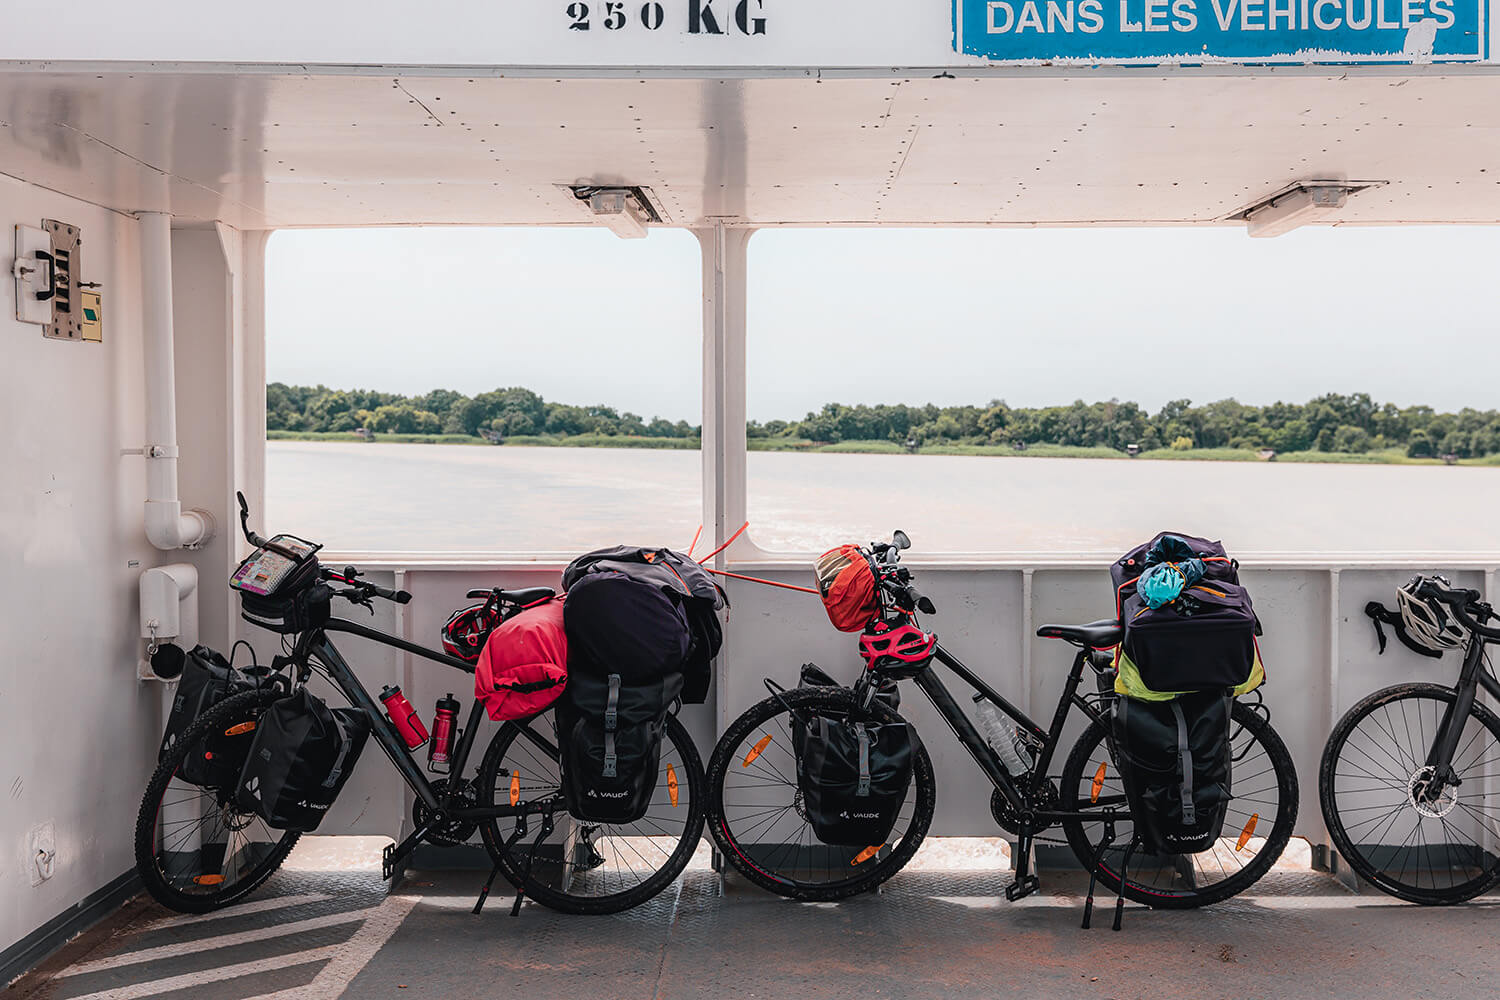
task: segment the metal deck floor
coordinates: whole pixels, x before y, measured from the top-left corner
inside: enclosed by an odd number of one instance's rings
[[[633,911],[610,917],[569,917],[529,904],[512,920],[509,897],[498,890],[480,918],[469,913],[483,875],[473,872],[412,872],[390,895],[375,872],[290,872],[279,874],[244,905],[206,918],[179,918],[139,899],[16,984],[7,995],[15,1000],[125,1000],[155,997],[201,1000],[484,997],[577,998],[952,998],[1000,997],[1161,998],[1491,998],[1500,994],[1500,951],[1495,944],[1500,897],[1442,910],[1403,904],[1371,891],[1355,895],[1327,874],[1274,871],[1249,895],[1200,911],[1153,911],[1128,904],[1122,934],[1110,931],[1111,910],[1102,905],[1089,932],[1079,928],[1084,880],[1069,873],[1046,873],[1043,894],[1011,905],[1000,896],[1009,873],[980,871],[908,871],[881,892],[837,904],[797,904],[701,869],[691,870],[669,891]]]

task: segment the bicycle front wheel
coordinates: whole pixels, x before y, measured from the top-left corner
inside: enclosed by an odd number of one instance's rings
[[[1360,877],[1393,896],[1422,904],[1447,904],[1468,900],[1500,882],[1500,800],[1489,802],[1491,788],[1500,789],[1500,720],[1476,700],[1467,718],[1453,722],[1461,727],[1452,762],[1454,780],[1433,782],[1433,769],[1426,763],[1457,697],[1454,689],[1415,682],[1386,688],[1363,699],[1341,719],[1330,736],[1320,767],[1319,790],[1324,819],[1336,849]]]
[[[798,900],[831,901],[872,889],[896,873],[910,860],[929,828],[935,806],[935,781],[929,756],[919,742],[913,748],[913,780],[885,844],[847,847],[824,844],[817,839],[805,809],[798,779],[792,731],[792,711],[805,717],[848,718],[856,709],[855,693],[847,688],[795,688],[758,703],[732,723],[716,747],[709,763],[710,831],[726,859],[750,881],[768,890]],[[878,700],[865,713],[883,724],[905,721]]]
[[[1289,841],[1297,817],[1299,788],[1294,765],[1284,744],[1263,714],[1236,700],[1231,714],[1232,794],[1221,837],[1209,850],[1191,855],[1147,855],[1138,849],[1130,858],[1123,895],[1132,900],[1157,908],[1193,908],[1218,902],[1244,891],[1268,872]],[[1061,778],[1063,810],[1081,812],[1083,817],[1062,823],[1070,847],[1085,869],[1092,867],[1105,834],[1105,822],[1087,818],[1090,811],[1125,809],[1128,803],[1105,727],[1094,720],[1072,749]],[[1099,880],[1112,892],[1119,892],[1121,865],[1134,833],[1132,822],[1115,822],[1115,840],[1099,860]],[[1102,772],[1103,780],[1096,794],[1094,785]]]
[[[555,830],[538,843],[543,816],[533,813],[524,817],[528,829],[507,848],[518,823],[515,817],[488,818],[479,825],[484,844],[504,876],[526,896],[562,913],[611,914],[639,905],[662,891],[686,868],[703,833],[705,781],[701,759],[688,732],[673,714],[666,716],[657,783],[648,811],[636,822],[621,824],[591,823],[571,817],[561,805],[554,816]],[[480,806],[491,807],[511,800],[535,802],[557,798],[561,792],[560,756],[553,711],[526,722],[507,722],[492,739],[480,768],[477,793]]]
[[[234,801],[239,768],[230,769],[211,788],[184,781],[179,772],[189,754],[218,754],[228,760],[241,760],[253,735],[254,724],[272,703],[285,695],[280,689],[270,687],[231,696],[204,713],[167,753],[149,781],[138,815],[135,836],[136,868],[147,891],[161,904],[182,913],[204,913],[235,903],[258,887],[277,869],[300,837],[298,832],[271,829],[257,814],[242,811]]]

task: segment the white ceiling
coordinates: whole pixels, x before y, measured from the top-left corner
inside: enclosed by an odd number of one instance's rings
[[[221,220],[243,228],[441,223],[472,224],[586,223],[587,215],[559,186],[576,183],[648,185],[672,225],[693,225],[718,217],[760,224],[1060,224],[1217,222],[1302,178],[1341,178],[1390,182],[1352,197],[1338,221],[1362,223],[1500,222],[1500,79],[1486,71],[1129,71],[999,75],[952,78],[557,79],[332,73],[312,76],[273,72],[58,72],[0,68],[0,172],[121,210],[167,210],[189,221]]]

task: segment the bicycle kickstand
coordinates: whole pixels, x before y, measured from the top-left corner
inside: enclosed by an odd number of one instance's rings
[[[540,847],[542,841],[553,832],[554,827],[552,814],[548,812],[543,817],[540,831],[532,845],[521,881],[521,885],[517,887],[516,895],[511,912],[512,917],[518,916],[524,897],[524,886],[530,879],[536,854]]]
[[[1090,868],[1090,879],[1086,897],[1082,925],[1082,929],[1089,929],[1091,925],[1091,918],[1094,905],[1094,895],[1099,869],[1105,853],[1113,843],[1115,839],[1115,832],[1113,823],[1107,823],[1105,827],[1104,836],[1096,852]]]
[[[496,861],[480,893],[472,912],[475,915],[480,915],[497,876],[501,871],[501,865]],[[519,815],[517,819],[515,830],[505,842],[503,849],[503,854],[508,856],[513,845],[528,831],[524,815]]]
[[[1113,927],[1113,931],[1121,931],[1124,902],[1124,890],[1128,875],[1128,865],[1137,846],[1140,842],[1139,834],[1133,834],[1131,841],[1126,850],[1121,863],[1119,892],[1117,897]]]

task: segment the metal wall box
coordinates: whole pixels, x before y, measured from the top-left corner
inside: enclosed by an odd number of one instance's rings
[[[83,340],[82,315],[80,307],[80,266],[79,251],[81,236],[78,226],[54,220],[43,220],[43,228],[50,236],[54,261],[54,286],[52,322],[44,326],[43,335],[48,338],[76,341]]]

